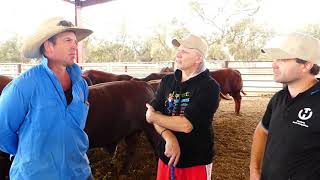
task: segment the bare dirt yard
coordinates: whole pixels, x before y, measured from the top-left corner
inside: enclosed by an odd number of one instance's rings
[[[216,157],[213,160],[213,180],[247,180],[249,177],[249,165],[252,137],[255,127],[260,120],[264,112],[268,102],[271,96],[264,96],[262,97],[243,97],[240,113],[240,116],[236,116],[234,112],[234,102],[232,101],[222,100],[218,109],[214,117],[213,125],[214,125]],[[118,179],[119,176],[118,171],[122,160],[123,148],[125,150],[124,143],[120,143],[118,154],[114,157],[101,149],[89,150],[89,157],[92,169],[95,179],[100,180],[109,180]],[[135,180],[154,180],[156,175],[156,160],[151,147],[144,136],[142,134],[139,142],[138,149],[133,166],[130,168],[128,176],[124,179]]]

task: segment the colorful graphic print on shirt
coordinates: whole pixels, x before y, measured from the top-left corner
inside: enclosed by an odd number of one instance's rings
[[[190,92],[185,92],[180,94],[173,91],[173,92],[168,94],[167,99],[166,97],[165,105],[167,112],[168,115],[176,116],[180,115],[184,115],[184,111],[187,106],[188,106],[190,99]]]

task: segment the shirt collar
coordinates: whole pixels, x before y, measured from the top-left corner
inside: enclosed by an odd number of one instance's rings
[[[76,64],[72,64],[72,65],[67,66],[67,71],[73,83],[74,83],[80,80],[81,78],[81,71],[80,67]],[[48,59],[44,56],[42,54],[41,60],[41,64],[46,70],[50,75],[54,75],[55,77],[55,75],[52,70],[48,67]]]

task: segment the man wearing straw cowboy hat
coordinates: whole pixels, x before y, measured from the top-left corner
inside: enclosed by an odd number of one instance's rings
[[[320,84],[318,80],[315,76],[319,73],[320,53],[320,41],[308,35],[299,33],[292,33],[272,40],[261,51],[274,60],[272,65],[275,81],[286,85],[286,87],[275,94],[270,100],[265,113],[261,121],[257,126],[254,134],[251,153],[250,172],[250,180],[319,180],[320,178],[320,114]]]
[[[86,154],[88,147],[88,138],[84,131],[88,109],[88,87],[85,81],[81,77],[81,71],[78,65],[74,64],[77,48],[77,43],[91,34],[92,30],[75,27],[71,22],[59,17],[55,17],[44,21],[33,35],[26,39],[22,49],[23,55],[27,58],[39,58],[41,63],[33,67],[15,79],[4,89],[0,98],[0,150],[16,156],[10,170],[10,179],[16,180],[83,180],[92,179],[90,165]]]

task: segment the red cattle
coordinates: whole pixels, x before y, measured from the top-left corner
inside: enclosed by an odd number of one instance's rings
[[[3,180],[9,179],[9,172],[11,164],[11,162],[9,158],[9,154],[5,153],[4,153],[0,151],[0,179]]]
[[[91,80],[88,78],[90,77],[84,76],[81,77],[87,82],[88,86],[92,86],[93,84]]]
[[[147,76],[144,78],[133,78],[132,76],[128,75],[118,75],[101,71],[93,70],[88,70],[83,73],[82,76],[87,82],[89,86],[96,84],[108,82],[119,81],[133,80],[138,81],[143,81],[147,82],[147,81],[160,79],[167,75],[167,73],[152,73]]]
[[[12,81],[12,78],[7,76],[0,75],[0,96],[2,92],[2,91],[7,84]]]
[[[0,180],[4,180],[9,178],[9,171],[11,164],[11,163],[9,159],[9,154],[5,153],[0,151]],[[10,77],[0,75],[0,96],[2,92],[2,91],[7,84],[12,81],[12,78]]]
[[[154,93],[151,86],[142,81],[119,81],[115,82],[111,82],[94,85],[89,87],[89,99],[90,107],[87,121],[85,129],[88,135],[90,144],[90,148],[101,147],[106,148],[109,152],[113,153],[120,140],[124,139],[127,145],[125,159],[122,167],[120,171],[121,174],[126,174],[132,162],[133,155],[135,152],[138,138],[141,131],[144,131],[153,148],[155,147],[159,137],[153,126],[146,122],[145,115],[146,109],[145,104],[151,100],[154,96]]]
[[[161,69],[160,72],[162,74],[169,74],[173,72],[174,70],[174,68],[172,67],[165,67]]]
[[[151,85],[154,91],[155,92],[158,88],[160,84],[161,80],[162,79],[157,79],[148,81],[146,82],[150,85]]]
[[[90,79],[92,85],[106,82],[121,81],[128,80],[132,79],[132,76],[126,75],[118,75],[101,71],[95,70],[86,70],[82,75],[82,76],[87,82],[89,84],[87,79]]]
[[[144,81],[147,82],[148,81],[161,79],[168,74],[158,73],[152,73],[150,74],[144,78],[138,79],[138,80]],[[132,79],[135,80],[138,78],[136,78]]]
[[[229,95],[232,96],[235,102],[235,113],[239,115],[240,110],[241,100],[242,98],[241,93],[246,94],[243,90],[243,83],[242,79],[241,74],[238,70],[236,70],[229,68],[224,68],[226,69],[221,69],[214,71],[210,71],[211,77],[215,79],[218,82],[220,86],[221,94],[223,94],[222,98],[227,99],[225,95]]]

